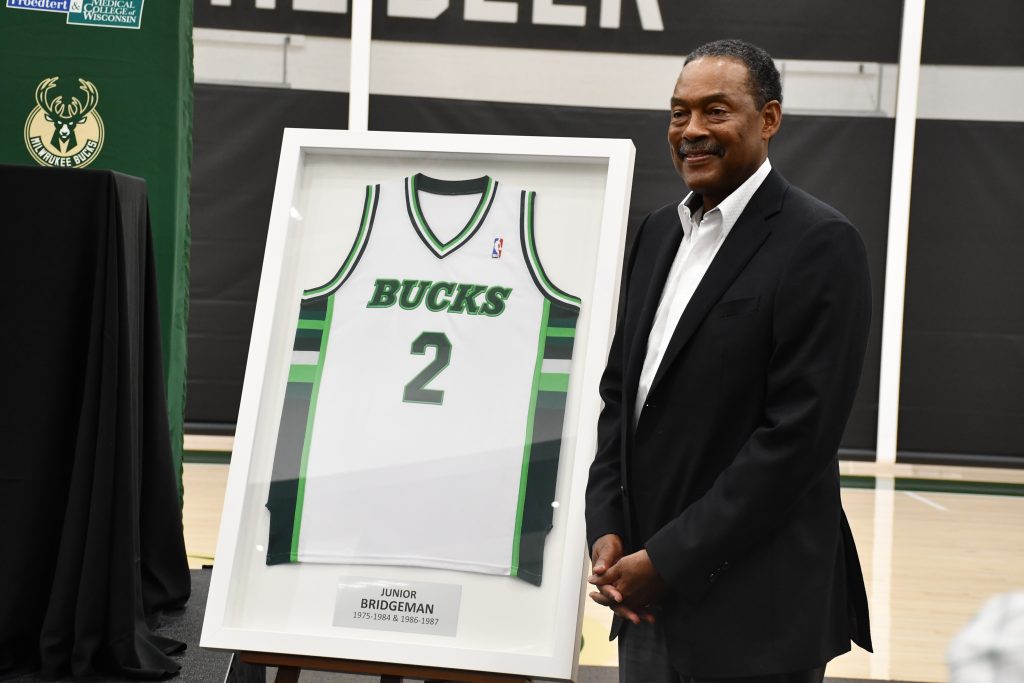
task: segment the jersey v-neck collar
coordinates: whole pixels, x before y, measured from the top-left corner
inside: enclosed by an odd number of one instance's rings
[[[487,215],[494,198],[497,182],[488,176],[458,181],[441,180],[418,173],[405,179],[405,187],[406,203],[410,219],[419,236],[429,249],[439,258],[444,258],[466,243],[477,231]],[[461,195],[480,194],[480,199],[472,215],[466,225],[449,241],[443,242],[430,227],[425,218],[419,202],[419,191],[445,195]]]

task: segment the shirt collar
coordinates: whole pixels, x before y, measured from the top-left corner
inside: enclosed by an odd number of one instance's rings
[[[717,211],[721,214],[723,232],[727,234],[736,222],[753,196],[772,169],[770,162],[767,158],[756,171],[717,206],[702,217],[702,219]],[[692,225],[694,215],[698,213],[702,203],[702,195],[690,191],[678,206],[680,221],[684,231],[684,235],[688,235]]]

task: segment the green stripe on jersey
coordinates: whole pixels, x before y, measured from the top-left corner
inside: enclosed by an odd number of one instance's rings
[[[539,387],[540,391],[551,392],[567,392],[569,384],[569,374],[565,373],[544,373],[539,376]]]
[[[575,337],[574,333],[579,311],[576,307],[544,297],[538,343],[539,367],[535,367],[524,450],[524,460],[521,475],[512,574],[534,585],[540,585],[542,579],[544,547],[554,516],[552,505],[555,499],[567,394],[570,378],[569,371]]]
[[[315,382],[319,366],[309,365],[290,365],[288,380],[290,382],[311,383]]]
[[[334,295],[329,295],[326,301],[326,310],[323,340],[317,366],[308,366],[314,373],[312,380],[313,384],[302,455],[298,484],[290,558],[290,562],[298,562],[298,549],[307,470],[314,423],[316,414],[319,389],[321,384],[326,353],[333,315]]]
[[[550,304],[548,300],[544,298],[538,337],[538,342],[534,373],[527,415],[527,424],[524,432],[525,439],[520,477],[515,527],[513,535],[513,546],[510,572],[511,576],[518,576],[521,544],[522,527],[532,445],[536,407],[540,383],[544,344],[545,344]]]
[[[266,506],[270,513],[267,556],[267,565],[283,564],[290,561],[297,489],[301,463],[302,446],[306,435],[306,428],[312,385],[307,383],[289,382],[286,387],[285,398],[280,418],[273,465]]]

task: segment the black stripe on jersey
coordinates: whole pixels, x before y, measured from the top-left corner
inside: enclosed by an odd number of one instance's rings
[[[579,309],[574,306],[568,305],[562,302],[558,302],[552,301],[549,309],[548,328],[557,327],[575,329],[579,315]]]
[[[267,564],[272,565],[291,562],[291,552],[302,457],[313,387],[311,383],[289,382],[286,388],[286,395],[281,417],[268,498],[266,506],[270,513],[270,528],[268,541]]]
[[[452,196],[457,195],[480,194],[486,191],[488,176],[483,176],[478,178],[462,180],[444,180],[432,178],[421,173],[415,175],[417,188],[433,194],[447,195]]]
[[[566,397],[566,393],[541,391],[537,396],[529,465],[528,469],[521,532],[518,577],[536,586],[541,584],[545,539],[552,526],[553,512],[552,503],[555,499],[555,490],[562,435]]]
[[[543,356],[544,359],[571,359],[574,345],[574,337],[556,337],[548,336],[545,341]]]
[[[293,348],[298,351],[320,351],[323,334],[323,330],[298,328],[296,331],[295,340]]]
[[[324,309],[326,312],[326,298],[338,290],[351,276],[366,249],[370,239],[380,195],[380,185],[377,184],[373,193],[373,202],[366,227],[366,233],[359,250],[350,266],[346,275],[330,290],[304,301],[324,301]],[[348,259],[346,258],[339,269],[331,279],[334,280],[345,266]]]
[[[301,320],[311,320],[322,321],[326,320],[327,306],[326,298],[318,297],[313,299],[301,300],[299,318]]]

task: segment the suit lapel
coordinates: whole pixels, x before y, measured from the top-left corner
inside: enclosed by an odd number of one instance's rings
[[[765,218],[779,211],[788,183],[777,173],[772,170],[752,198],[722,245],[687,305],[678,322],[648,393],[652,394],[670,366],[705,318],[710,310],[740,274],[770,234],[771,229]]]
[[[648,226],[656,231],[649,248],[656,250],[652,258],[645,260],[638,259],[636,265],[642,268],[649,268],[648,285],[639,314],[633,327],[635,331],[626,368],[625,383],[629,393],[627,397],[628,405],[632,406],[635,401],[637,388],[647,350],[647,341],[660,300],[666,279],[682,240],[682,228],[679,222],[678,214],[673,212],[671,217],[659,225]]]

